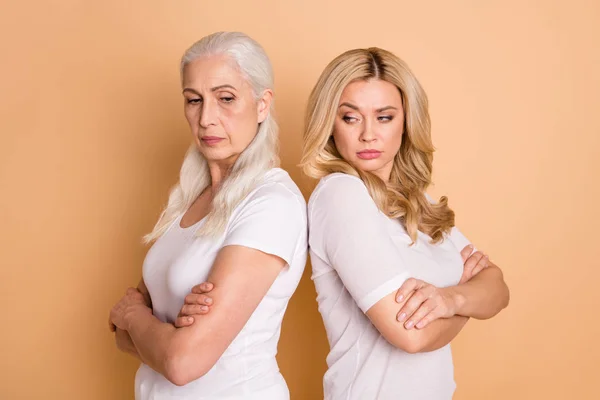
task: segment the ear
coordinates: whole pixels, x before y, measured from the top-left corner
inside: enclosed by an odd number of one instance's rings
[[[268,116],[270,111],[271,104],[273,97],[273,93],[271,89],[266,89],[258,100],[257,105],[258,119],[258,123],[262,123]]]

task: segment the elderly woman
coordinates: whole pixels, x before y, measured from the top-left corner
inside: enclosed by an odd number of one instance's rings
[[[275,359],[283,315],[303,273],[307,252],[306,204],[299,190],[287,173],[277,166],[278,129],[273,116],[273,81],[270,61],[260,45],[244,34],[227,32],[213,34],[200,40],[185,52],[181,64],[184,111],[194,141],[182,165],[179,182],[170,193],[168,204],[146,241],[154,241],[143,263],[143,278],[137,289],[130,288],[110,312],[110,326],[116,333],[117,347],[141,359],[143,363],[137,372],[135,386],[136,399],[289,399],[289,393]],[[193,286],[205,281],[212,282],[211,300],[191,292]],[[183,315],[194,315],[184,324],[174,324]]]

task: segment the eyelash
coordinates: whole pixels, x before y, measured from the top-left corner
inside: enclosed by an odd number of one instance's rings
[[[225,97],[221,97],[220,100],[227,104],[232,103],[235,99],[235,97],[231,96],[223,96]],[[202,102],[202,99],[196,99],[187,99],[187,103],[190,104],[198,104]]]
[[[394,118],[391,116],[381,116],[376,118],[381,122],[389,122]],[[341,118],[347,123],[353,123],[358,118],[347,116],[345,116]]]

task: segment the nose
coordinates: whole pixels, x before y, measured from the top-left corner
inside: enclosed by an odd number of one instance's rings
[[[372,142],[376,140],[376,136],[374,132],[373,131],[372,123],[369,118],[364,120],[363,128],[360,135],[359,139],[361,142],[368,143]]]
[[[202,128],[207,128],[212,125],[216,125],[218,120],[218,108],[216,104],[209,100],[205,100],[202,104],[200,112],[200,116],[199,123]]]

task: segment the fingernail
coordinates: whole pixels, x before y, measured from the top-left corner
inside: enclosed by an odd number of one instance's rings
[[[405,326],[406,326],[406,329],[411,329],[413,326],[414,322],[412,321],[408,321]]]
[[[203,311],[207,311],[208,309],[208,307],[206,306],[201,306],[201,310]]]
[[[406,313],[403,313],[399,315],[398,320],[398,321],[403,322],[406,317]]]
[[[422,322],[419,322],[416,326],[416,328],[420,329],[421,328],[424,326],[424,322],[420,321]]]
[[[206,304],[210,304],[212,303],[212,299],[210,298],[206,298],[205,302]]]
[[[193,322],[193,318],[191,317],[187,317],[187,322],[192,323]]]
[[[402,301],[404,297],[403,295],[399,295],[396,300],[397,302],[401,302]]]

